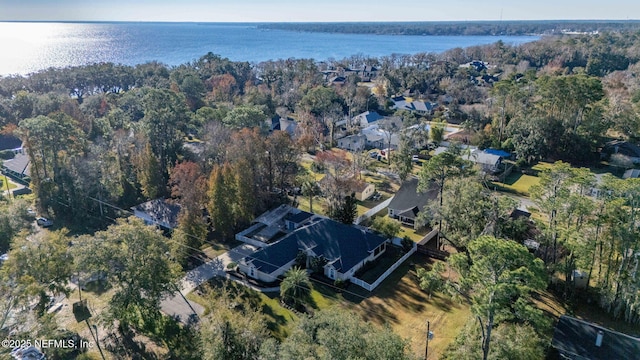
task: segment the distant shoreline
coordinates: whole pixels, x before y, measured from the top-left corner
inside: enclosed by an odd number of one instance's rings
[[[587,34],[608,31],[627,31],[640,29],[640,20],[507,20],[503,21],[441,21],[419,22],[364,22],[288,23],[271,23],[258,25],[258,29],[266,29],[311,32],[380,35],[402,35],[427,36],[431,35],[450,36],[535,36],[567,34]]]
[[[568,34],[587,34],[608,31],[621,31],[640,30],[640,18],[631,20],[490,20],[446,21],[412,21],[400,22],[396,21],[354,22],[213,22],[191,21],[83,21],[49,20],[42,21],[34,20],[0,20],[0,23],[21,23],[82,24],[99,24],[184,25],[207,25],[242,26],[255,27],[262,30],[276,30],[304,32],[347,34],[385,35],[442,36],[538,36]]]

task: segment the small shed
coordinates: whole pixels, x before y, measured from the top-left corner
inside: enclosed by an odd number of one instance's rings
[[[572,275],[572,280],[575,288],[578,289],[586,289],[588,284],[588,276],[586,272],[579,270],[573,270]]]
[[[360,201],[363,201],[367,199],[372,196],[375,192],[375,186],[372,184],[364,182],[358,182],[355,187],[355,198]]]

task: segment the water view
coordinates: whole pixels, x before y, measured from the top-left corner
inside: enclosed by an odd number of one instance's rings
[[[518,44],[538,40],[537,36],[425,36],[341,34],[315,33],[258,29],[257,24],[187,23],[76,23],[2,22],[0,26],[0,43],[4,47],[0,54],[0,75],[25,74],[52,67],[75,66],[98,62],[110,62],[133,65],[155,60],[170,65],[177,65],[196,59],[210,51],[234,61],[257,62],[285,58],[312,58],[318,60],[339,59],[356,54],[378,57],[393,54],[410,54],[424,52],[442,52],[452,48],[488,44],[501,40],[508,44]]]

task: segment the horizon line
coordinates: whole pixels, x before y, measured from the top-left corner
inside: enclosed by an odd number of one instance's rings
[[[382,23],[389,24],[411,24],[420,23],[427,24],[450,23],[499,23],[520,22],[524,23],[549,22],[583,22],[587,23],[591,22],[608,23],[631,22],[640,22],[640,18],[636,19],[504,19],[482,20],[404,20],[400,21],[396,20],[380,20],[366,21],[362,20],[344,21],[210,21],[188,20],[8,20],[0,19],[0,22],[11,23],[179,23],[232,24],[378,24]]]

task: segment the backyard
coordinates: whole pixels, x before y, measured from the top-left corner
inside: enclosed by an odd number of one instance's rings
[[[425,343],[426,321],[430,320],[431,330],[435,335],[429,344],[430,358],[438,358],[447,346],[451,343],[470,315],[469,305],[455,303],[443,294],[436,293],[431,298],[419,288],[416,273],[417,267],[430,267],[433,261],[420,256],[413,255],[374,290],[369,292],[353,284],[346,289],[339,289],[312,279],[313,288],[309,307],[319,310],[337,306],[353,311],[358,314],[365,320],[381,326],[389,326],[398,334],[409,341],[409,348],[414,356],[423,356]],[[242,290],[246,293],[242,299],[260,307],[267,320],[267,326],[275,338],[282,339],[288,335],[298,318],[296,314],[281,306],[278,293],[263,294],[250,290]],[[206,299],[191,292],[187,297],[206,306]]]
[[[7,178],[0,178],[0,194],[5,191],[7,191],[16,188],[17,186],[10,181],[6,181],[5,179]]]
[[[539,178],[536,176],[524,174],[521,172],[517,172],[513,171],[510,175],[506,177],[504,182],[491,182],[496,188],[496,190],[514,193],[518,195],[524,196],[528,197],[530,187],[539,183]]]

